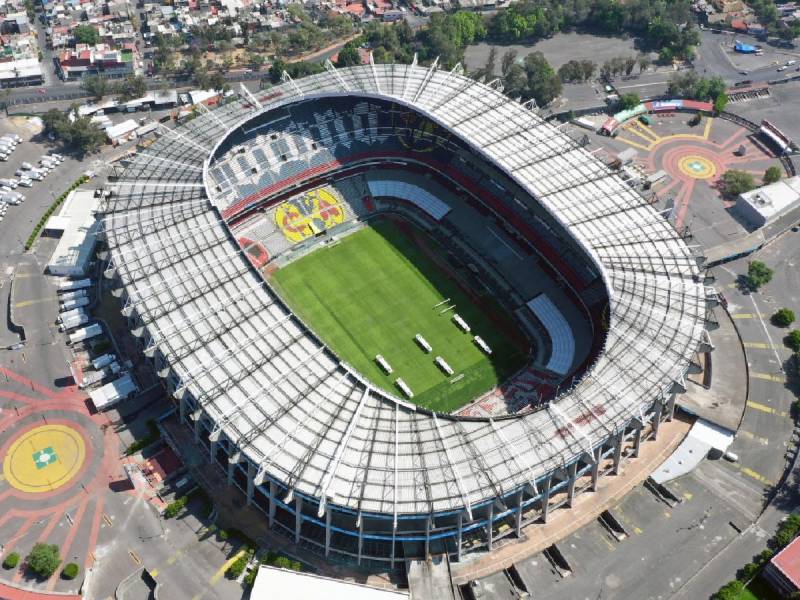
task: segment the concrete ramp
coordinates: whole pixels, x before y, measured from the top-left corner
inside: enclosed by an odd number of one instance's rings
[[[650,477],[658,484],[662,484],[690,472],[701,463],[712,449],[724,455],[734,438],[734,432],[699,418],[682,442],[675,451]]]
[[[456,600],[457,597],[452,582],[448,555],[446,553],[431,556],[425,561],[414,560],[406,562],[407,579],[412,598],[422,600]]]

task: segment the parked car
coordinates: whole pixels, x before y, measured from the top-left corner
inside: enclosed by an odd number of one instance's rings
[[[34,166],[28,162],[22,162],[20,166],[22,170],[29,170],[34,169]]]
[[[32,187],[32,183],[33,183],[32,179],[31,179],[27,177],[23,177],[19,179],[19,185],[25,187]]]

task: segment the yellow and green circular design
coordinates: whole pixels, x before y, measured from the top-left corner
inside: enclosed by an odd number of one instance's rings
[[[84,439],[78,431],[66,425],[53,424],[36,427],[24,433],[11,444],[3,461],[3,472],[6,480],[11,487],[24,492],[33,493],[51,492],[67,484],[80,470],[86,458],[86,451]]]
[[[678,163],[678,167],[683,174],[695,179],[709,179],[715,176],[717,171],[715,163],[705,157],[694,155],[689,155],[681,158]]]

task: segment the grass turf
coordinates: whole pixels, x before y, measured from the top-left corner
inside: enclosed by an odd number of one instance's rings
[[[375,385],[402,397],[394,382],[400,376],[415,394],[413,403],[436,411],[450,412],[490,389],[525,364],[526,358],[467,295],[411,240],[392,222],[380,219],[371,226],[345,237],[336,244],[319,249],[274,273],[271,282],[289,305],[339,357],[365,376]],[[456,304],[456,311],[471,325],[472,333],[463,333],[452,321],[452,311],[440,316],[440,311],[450,304]],[[387,376],[374,362],[375,354],[382,354],[395,371]],[[494,351],[488,357],[471,341],[474,334],[480,335]],[[455,370],[452,378],[445,375],[433,361],[438,354]],[[430,354],[425,353],[413,339],[419,332],[434,349]],[[451,300],[435,310],[433,306],[447,298]],[[457,382],[450,381],[464,374]]]

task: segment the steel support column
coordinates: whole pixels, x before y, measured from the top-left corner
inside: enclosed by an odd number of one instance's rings
[[[463,526],[463,513],[459,512],[457,516],[457,553],[456,560],[459,561],[461,560],[462,548]]]
[[[543,523],[547,522],[549,506],[549,501],[552,477],[553,476],[548,476],[544,483],[541,493],[541,518]]]
[[[268,492],[269,505],[268,512],[268,520],[270,528],[273,527],[277,505],[276,504],[277,484],[273,481],[269,479]]]
[[[425,523],[425,546],[424,555],[426,558],[426,560],[429,555],[430,547],[430,539],[431,521],[431,517],[427,517]]]
[[[232,462],[229,457],[227,468],[227,475],[226,482],[228,486],[232,486],[234,482],[234,476],[236,465],[238,463]]]
[[[672,394],[669,399],[667,403],[667,421],[672,421],[674,417],[676,402],[676,394]]]
[[[523,490],[519,490],[517,501],[516,524],[516,534],[518,538],[522,537],[522,522],[523,504],[524,494]]]
[[[494,506],[494,502],[489,503],[489,513],[487,521],[486,529],[487,539],[487,548],[490,552],[493,547],[493,526]]]
[[[254,480],[256,473],[256,466],[252,462],[248,460],[247,463],[247,504],[248,506],[252,503],[253,499],[255,484]]]
[[[602,454],[602,446],[599,446],[594,452],[594,462],[592,466],[591,475],[591,487],[592,491],[596,491],[599,477],[599,472],[600,462]]]
[[[302,523],[302,504],[303,506],[302,498],[296,495],[295,500],[295,544],[299,544],[300,540],[301,527]]]
[[[328,557],[330,552],[331,530],[331,518],[332,510],[328,507],[325,512],[325,556]]]
[[[632,455],[635,459],[639,456],[639,452],[641,443],[642,433],[642,427],[637,427],[635,431],[634,443]]]
[[[573,504],[577,474],[578,461],[571,464],[568,468],[568,479],[567,502],[569,506],[572,506]]]
[[[362,519],[359,523],[358,530],[358,555],[357,564],[360,565],[361,563],[363,548],[363,516]]]
[[[613,457],[613,472],[616,476],[619,472],[619,468],[621,463],[622,452],[622,448],[624,443],[624,434],[625,433],[621,432],[615,441],[615,445]]]
[[[653,440],[655,441],[657,438],[658,431],[661,420],[661,416],[663,412],[663,399],[659,398],[656,402],[654,408],[654,412],[652,422],[652,428]]]
[[[216,452],[218,445],[218,441],[210,441],[209,448],[209,461],[212,465],[215,461],[215,458]]]

